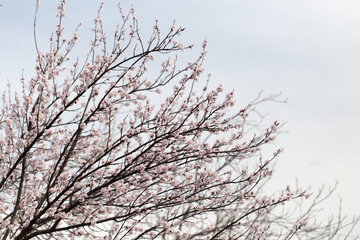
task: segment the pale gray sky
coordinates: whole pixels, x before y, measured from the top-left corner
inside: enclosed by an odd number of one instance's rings
[[[125,10],[133,5],[140,23],[140,27],[144,35],[150,31],[155,18],[159,18],[162,28],[168,28],[176,19],[176,25],[186,27],[182,41],[199,45],[206,36],[209,42],[206,71],[212,74],[213,84],[222,83],[226,90],[234,89],[239,103],[244,104],[254,98],[261,89],[266,94],[282,92],[284,98],[288,98],[288,104],[265,104],[261,111],[270,113],[269,119],[289,122],[283,129],[289,132],[279,137],[278,145],[285,148],[284,154],[279,159],[273,184],[282,184],[294,181],[296,175],[300,179],[300,184],[313,186],[316,190],[321,184],[333,184],[336,180],[340,181],[338,192],[343,199],[345,213],[360,215],[360,191],[358,187],[360,164],[360,79],[360,0],[303,0],[299,1],[279,0],[191,0],[172,1],[166,0],[139,0],[137,1],[120,1]],[[32,38],[32,25],[35,1],[3,0],[0,10],[0,82],[2,87],[7,80],[16,83],[23,68],[25,73],[31,75],[34,61],[34,50]],[[85,24],[80,33],[82,39],[86,39],[88,29],[96,12],[98,1],[68,0],[66,24],[71,34],[77,23],[81,22]],[[39,15],[39,33],[40,43],[46,41],[55,24],[56,0],[42,0]],[[117,20],[115,0],[105,0],[104,17],[108,24],[110,30]],[[336,209],[336,203],[331,203],[331,208]]]

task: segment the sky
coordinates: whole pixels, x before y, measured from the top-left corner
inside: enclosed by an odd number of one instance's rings
[[[243,106],[254,98],[262,90],[265,96],[282,92],[281,98],[288,100],[286,104],[274,103],[266,103],[258,108],[263,113],[269,113],[267,119],[286,123],[283,128],[284,133],[279,136],[276,146],[284,148],[284,152],[278,160],[273,182],[274,186],[294,182],[297,176],[300,185],[313,187],[314,191],[324,184],[331,186],[339,180],[337,192],[343,200],[343,210],[345,214],[360,215],[360,191],[358,187],[360,164],[360,80],[360,0],[303,0],[299,1],[279,0],[180,0],[142,0],[130,1],[124,0],[119,2],[125,10],[133,6],[139,21],[140,31],[146,35],[151,29],[155,19],[159,19],[161,27],[169,28],[175,19],[177,26],[182,26],[186,28],[181,41],[199,46],[204,38],[208,39],[208,53],[205,66],[206,72],[212,74],[212,82],[216,84],[221,83],[226,91],[235,90],[237,102]],[[0,11],[0,91],[8,80],[16,86],[22,71],[30,76],[34,67],[33,21],[35,1],[2,0]],[[91,26],[99,1],[68,0],[66,24],[70,34],[79,21],[85,24],[80,33],[82,39],[86,39],[87,29]],[[46,43],[50,32],[55,28],[56,0],[42,0],[39,12],[38,35],[40,43]],[[103,15],[109,29],[119,20],[116,9],[117,0],[105,0]],[[336,199],[326,205],[330,212],[338,207]],[[199,53],[195,51],[187,55],[190,59]]]

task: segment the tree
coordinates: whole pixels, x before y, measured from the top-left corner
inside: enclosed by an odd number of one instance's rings
[[[178,54],[193,48],[177,42],[177,36],[185,30],[172,25],[168,33],[162,34],[156,21],[149,40],[141,39],[133,8],[127,15],[119,7],[122,22],[114,32],[111,41],[106,37],[100,15],[101,6],[95,19],[94,36],[85,61],[72,60],[71,54],[79,37],[77,28],[70,41],[63,37],[64,0],[58,6],[58,25],[50,40],[50,51],[42,53],[35,37],[37,55],[35,76],[29,80],[21,79],[23,92],[13,94],[10,90],[3,94],[3,104],[0,115],[0,233],[1,239],[159,239],[289,239],[293,237],[311,239],[323,239],[338,234],[329,230],[341,228],[343,220],[314,229],[306,228],[308,212],[294,219],[282,212],[276,211],[286,203],[309,197],[305,191],[285,189],[280,194],[268,195],[262,191],[263,185],[272,173],[272,163],[281,151],[276,149],[270,157],[261,157],[262,148],[275,140],[279,123],[275,122],[264,131],[258,131],[253,135],[249,134],[249,116],[257,103],[250,104],[241,110],[235,109],[234,92],[223,95],[221,85],[210,91],[207,86],[208,80],[202,79],[206,40],[203,44],[203,50],[195,61],[178,68]],[[162,65],[157,68],[153,61],[157,57]],[[159,98],[163,102],[157,105],[152,102]],[[317,206],[315,201],[309,209]],[[319,232],[325,229],[331,233]]]

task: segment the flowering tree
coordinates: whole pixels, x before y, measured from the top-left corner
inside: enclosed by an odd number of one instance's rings
[[[271,163],[281,151],[277,149],[271,157],[265,158],[260,155],[262,146],[274,141],[279,124],[275,122],[266,130],[253,135],[248,135],[248,117],[255,104],[249,105],[240,110],[234,108],[234,91],[222,96],[222,85],[211,91],[207,87],[208,80],[201,79],[202,65],[205,55],[206,40],[203,45],[203,50],[195,61],[179,69],[176,54],[192,48],[177,42],[177,36],[185,30],[172,26],[167,33],[162,34],[156,21],[151,35],[147,41],[140,37],[133,8],[127,15],[119,8],[122,21],[109,40],[105,34],[99,12],[95,19],[94,38],[84,62],[71,60],[71,53],[79,37],[77,29],[70,40],[63,37],[64,0],[58,6],[58,25],[50,40],[50,51],[43,53],[35,40],[37,55],[35,76],[29,80],[21,79],[23,92],[13,94],[10,90],[3,94],[0,122],[0,233],[1,239],[164,239],[265,239],[318,236],[323,237],[327,234],[314,230],[301,232],[305,229],[308,213],[292,220],[283,213],[277,213],[276,209],[286,202],[309,196],[303,191],[292,191],[288,187],[278,194],[272,195],[265,194],[261,191],[263,184],[272,175]],[[162,64],[157,68],[153,61],[156,57]]]

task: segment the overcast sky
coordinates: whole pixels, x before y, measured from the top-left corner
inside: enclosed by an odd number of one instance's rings
[[[204,37],[208,38],[208,55],[206,63],[206,72],[212,74],[212,83],[221,83],[227,91],[234,89],[239,103],[244,104],[253,99],[261,89],[265,95],[282,92],[283,99],[288,98],[288,104],[266,104],[260,109],[264,113],[270,113],[268,119],[288,123],[283,127],[287,132],[280,136],[277,145],[286,149],[278,162],[274,182],[281,184],[294,182],[295,177],[299,178],[300,184],[317,188],[324,184],[333,185],[337,179],[340,182],[338,192],[343,199],[344,211],[348,214],[360,214],[360,191],[358,186],[360,166],[360,80],[360,0],[303,0],[299,1],[279,0],[183,0],[179,1],[161,0],[141,0],[137,1],[120,1],[125,10],[133,5],[140,23],[140,28],[145,35],[150,30],[155,18],[159,19],[162,27],[169,27],[175,18],[177,26],[185,26],[186,30],[182,37],[183,42],[200,45]],[[0,89],[8,79],[15,86],[22,70],[30,76],[34,65],[34,51],[32,33],[33,18],[35,1],[3,0],[0,11]],[[86,24],[92,24],[99,1],[68,0],[66,24],[70,34],[79,21],[85,25],[80,33],[82,38],[87,38]],[[39,15],[39,40],[45,43],[55,24],[56,0],[42,0]],[[116,12],[116,0],[105,0],[104,17],[110,29],[118,20]]]

